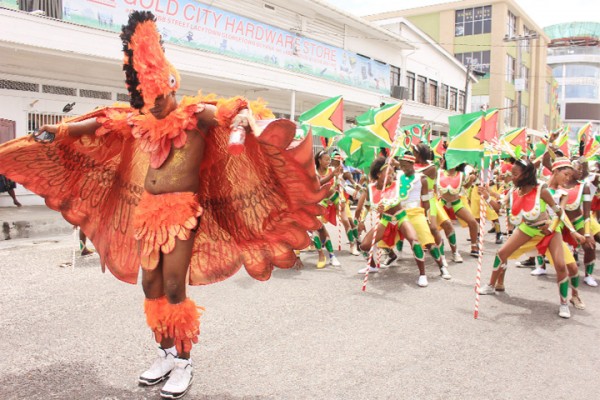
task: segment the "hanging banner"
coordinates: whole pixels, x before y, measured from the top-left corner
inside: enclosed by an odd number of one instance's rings
[[[304,37],[296,33],[288,31],[211,6],[191,0],[63,0],[63,20],[73,23],[116,32],[127,22],[128,14],[131,10],[149,10],[157,17],[157,22],[164,41],[179,45],[280,68],[299,73],[306,74],[389,95],[390,91],[390,66],[360,55]]]
[[[0,0],[0,8],[7,8],[14,9],[18,10],[19,8],[18,0]]]

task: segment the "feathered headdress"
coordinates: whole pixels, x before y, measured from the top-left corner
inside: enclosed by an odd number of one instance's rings
[[[154,15],[147,11],[134,11],[129,16],[128,24],[123,26],[121,36],[124,54],[124,64],[123,69],[126,74],[126,84],[131,96],[130,102],[132,107],[146,111],[153,107],[156,97],[175,91],[179,88],[180,77],[176,69],[166,59],[162,45],[162,40],[157,28]]]

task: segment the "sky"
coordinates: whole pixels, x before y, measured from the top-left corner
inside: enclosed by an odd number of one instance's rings
[[[553,24],[569,22],[582,21],[600,22],[600,1],[594,0],[516,0],[523,10],[542,28]],[[434,0],[326,0],[331,4],[348,12],[358,15],[365,15],[401,9],[406,9],[443,3],[450,3],[454,1]]]

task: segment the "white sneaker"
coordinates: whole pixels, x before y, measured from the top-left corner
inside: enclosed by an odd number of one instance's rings
[[[148,370],[142,373],[138,379],[138,383],[143,386],[152,386],[158,384],[168,377],[175,366],[175,356],[169,352],[166,351],[161,348],[158,348],[158,358],[153,363]]]
[[[442,266],[440,269],[442,279],[443,278],[448,280],[452,278],[452,277],[448,270],[445,266]]]
[[[491,285],[487,284],[479,288],[479,294],[482,295],[491,295],[496,293],[495,287]]]
[[[330,265],[335,266],[341,266],[341,264],[338,259],[337,259],[335,255],[331,255],[329,261]]]
[[[536,267],[530,274],[533,276],[538,276],[545,275],[547,274],[547,270],[543,268],[540,267]]]
[[[352,243],[351,245],[350,243],[350,253],[355,256],[358,256],[362,254],[358,251],[356,243]]]
[[[461,255],[457,252],[453,253],[452,254],[452,258],[453,262],[458,263],[463,263],[463,259]]]
[[[366,267],[361,269],[356,273],[361,274],[366,274],[368,270],[369,273],[375,273],[379,272],[379,269],[375,267]]]
[[[587,276],[585,276],[583,280],[587,285],[593,287],[597,287],[598,285],[597,281],[595,280],[593,276],[589,275]]]
[[[417,285],[421,287],[427,287],[428,285],[428,280],[426,275],[420,275],[417,282]]]
[[[558,315],[562,318],[563,318],[567,319],[571,317],[571,315],[568,304],[560,304],[559,308],[559,312]]]
[[[188,391],[193,380],[193,369],[191,360],[176,358],[175,361],[175,366],[171,373],[169,378],[161,390],[160,394],[162,398],[173,399],[178,399],[184,396]]]

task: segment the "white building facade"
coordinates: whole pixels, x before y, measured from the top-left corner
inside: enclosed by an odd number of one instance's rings
[[[55,0],[55,10],[43,10],[48,16],[34,10],[18,10],[17,0],[0,0],[0,141],[32,133],[44,123],[57,121],[66,115],[82,114],[100,106],[128,100],[122,69],[122,46],[118,34],[131,9],[152,11],[156,15],[168,58],[181,73],[181,94],[194,94],[200,89],[205,93],[214,92],[221,96],[243,95],[249,98],[264,98],[277,115],[294,118],[326,98],[343,94],[347,121],[384,102],[389,103],[407,96],[409,73],[415,74],[415,88],[420,76],[428,79],[426,89],[430,93],[429,80],[457,90],[454,105],[431,101],[429,95],[404,102],[402,124],[430,122],[436,131],[447,132],[447,117],[458,113],[458,91],[465,85],[466,69],[450,55],[425,40],[415,27],[406,25],[397,32],[387,30],[335,8],[320,0],[256,1],[223,0],[211,4],[186,0]],[[41,204],[42,200],[19,187],[16,193],[23,204]],[[0,207],[12,204],[4,193],[0,198]]]
[[[544,29],[547,35],[552,39],[548,53],[547,61],[558,84],[558,97],[562,121],[571,127],[571,138],[576,140],[576,134],[581,127],[588,122],[592,122],[593,131],[598,132],[600,128],[600,23],[590,22],[574,22],[549,26]]]

